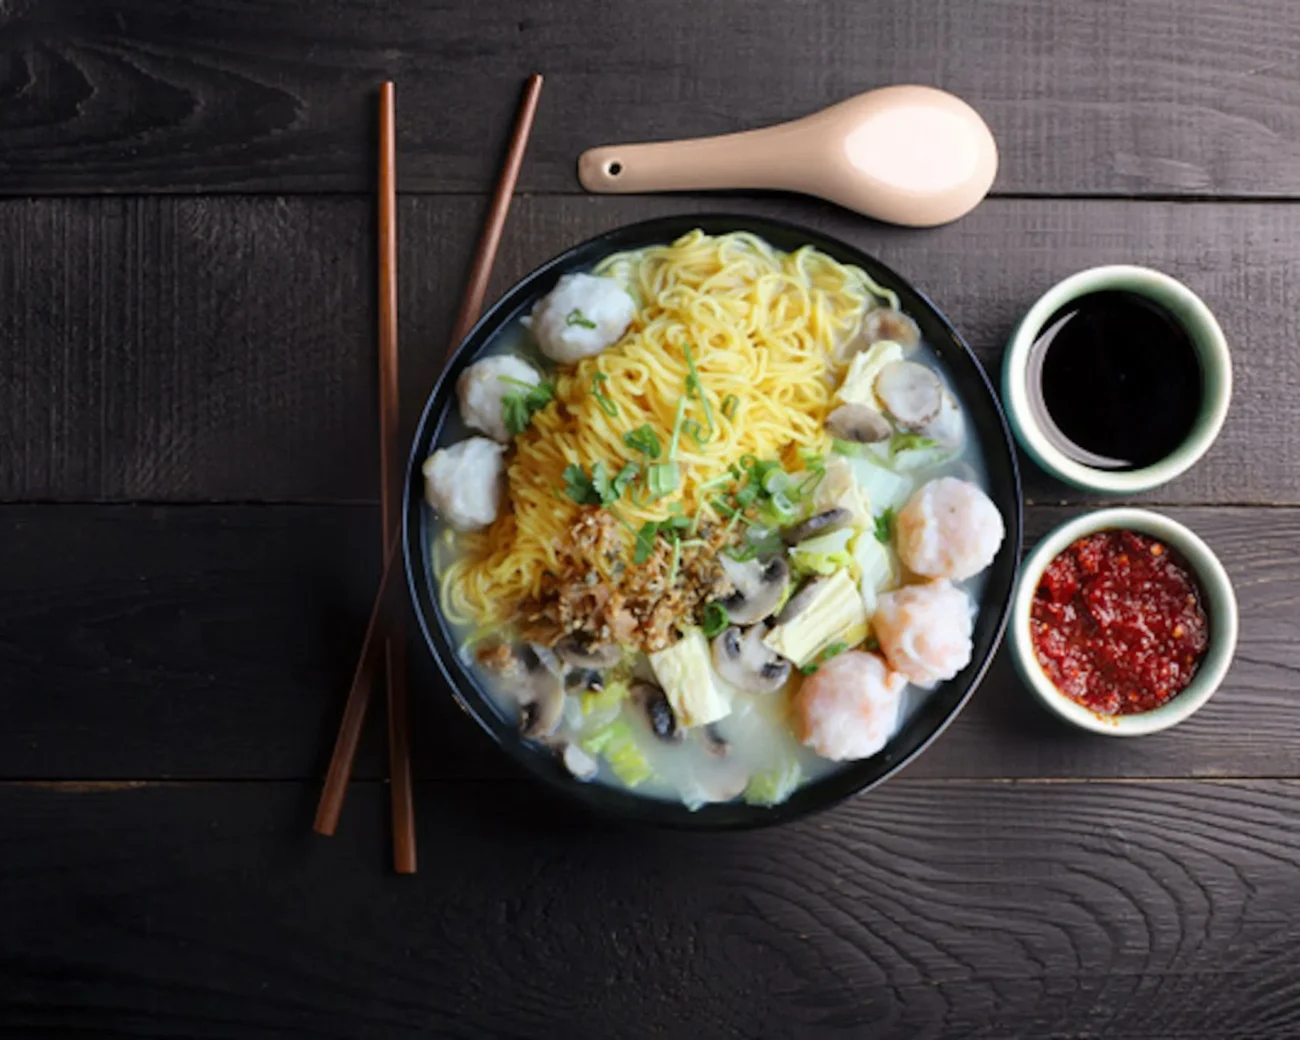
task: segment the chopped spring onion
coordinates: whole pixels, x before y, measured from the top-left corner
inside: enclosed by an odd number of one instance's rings
[[[651,464],[647,470],[646,478],[647,486],[653,500],[663,497],[677,490],[680,483],[680,471],[677,462]]]
[[[589,392],[596,400],[598,405],[607,416],[612,417],[617,416],[619,412],[617,404],[603,392],[603,385],[609,378],[606,374],[597,372],[593,377]]]
[[[739,399],[735,394],[729,393],[724,398],[721,409],[724,416],[729,420],[734,420],[739,406]]]
[[[640,452],[652,460],[659,458],[662,452],[661,442],[652,427],[647,423],[634,430],[624,434],[623,440],[626,446],[631,450]]]
[[[683,353],[688,365],[689,373],[686,382],[686,388],[688,396],[694,396],[700,401],[705,413],[705,417],[709,435],[711,438],[715,428],[711,405],[704,393],[692,353],[688,345],[683,344]]]
[[[596,328],[597,324],[585,316],[581,309],[577,308],[573,308],[566,316],[565,322],[567,327],[577,326],[590,329]]]
[[[720,603],[715,601],[707,604],[704,611],[702,628],[704,636],[711,639],[726,629],[730,623],[730,619],[727,609]]]

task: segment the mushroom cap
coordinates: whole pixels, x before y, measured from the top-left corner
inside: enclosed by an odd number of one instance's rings
[[[640,708],[653,733],[658,739],[671,743],[679,742],[682,738],[682,731],[672,707],[663,689],[656,684],[644,681],[636,681],[630,687],[629,692],[632,702]]]
[[[889,421],[876,409],[864,404],[853,402],[840,405],[829,414],[825,422],[826,429],[836,438],[855,443],[875,443],[887,440],[891,437],[894,431]]]
[[[732,621],[740,625],[756,624],[770,616],[784,597],[790,576],[789,565],[783,556],[777,556],[765,561],[758,560],[736,561],[723,554],[720,559],[724,572],[735,588],[732,594],[719,601]]]
[[[782,537],[787,544],[793,545],[819,535],[831,533],[851,524],[853,517],[848,509],[836,506],[818,513],[784,531]]]
[[[764,626],[754,625],[744,631],[738,626],[731,626],[714,638],[712,645],[712,658],[715,671],[726,681],[740,690],[755,693],[772,693],[782,688],[789,680],[792,668],[791,663],[763,644]]]

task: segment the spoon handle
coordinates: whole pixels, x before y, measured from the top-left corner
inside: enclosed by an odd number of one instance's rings
[[[802,119],[766,128],[712,137],[661,142],[602,146],[584,152],[579,159],[578,172],[583,187],[595,193],[632,193],[692,190],[793,188],[797,182],[797,162],[800,157],[807,162],[807,149],[796,148],[803,134]]]

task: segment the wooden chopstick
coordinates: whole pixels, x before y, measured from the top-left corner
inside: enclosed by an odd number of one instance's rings
[[[379,658],[372,648],[398,552],[400,519],[394,518],[391,526],[385,521],[387,547],[384,569],[341,722],[316,817],[315,831],[331,836],[336,828],[369,700],[373,673]],[[450,339],[448,356],[463,339],[480,314],[538,105],[543,77],[537,73],[529,77],[519,108],[506,159],[497,182]],[[390,756],[394,752],[390,733]]]
[[[386,555],[398,541],[394,528],[400,505],[400,408],[397,297],[397,253],[395,88],[391,81],[380,84],[378,218],[379,272],[379,360],[381,511],[383,550]],[[386,646],[390,788],[394,866],[397,873],[410,874],[417,869],[408,723],[405,637],[398,618],[390,613]]]

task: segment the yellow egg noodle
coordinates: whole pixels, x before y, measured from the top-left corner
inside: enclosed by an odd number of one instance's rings
[[[642,459],[623,438],[648,423],[667,452],[682,406],[698,437],[678,435],[679,483],[676,491],[652,501],[649,495],[625,494],[616,506],[630,543],[643,522],[664,520],[675,509],[690,517],[707,506],[708,484],[745,455],[796,462],[799,449],[822,451],[828,443],[823,424],[843,368],[836,350],[855,335],[865,312],[879,305],[899,306],[894,294],[875,284],[860,268],[839,263],[809,246],[784,254],[750,233],[709,236],[696,229],[671,244],[614,255],[601,262],[592,273],[616,278],[639,304],[634,321],[618,344],[561,371],[552,379],[556,396],[515,440],[507,468],[507,502],[497,520],[485,530],[458,535],[454,549],[439,553],[443,608],[451,622],[483,629],[507,623],[518,603],[537,593],[543,574],[556,566],[556,548],[582,508],[565,495],[565,468],[575,463],[588,468],[601,459],[610,473]],[[698,374],[699,394],[687,393],[692,361]],[[711,422],[712,436],[701,435]]]

